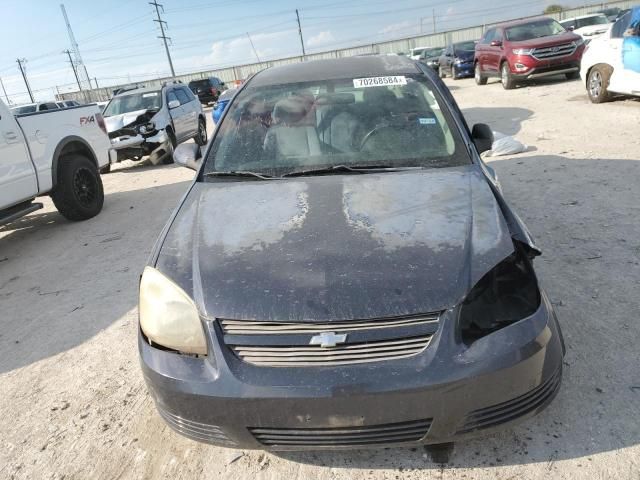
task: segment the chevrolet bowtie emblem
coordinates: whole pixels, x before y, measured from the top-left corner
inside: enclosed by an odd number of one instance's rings
[[[339,344],[345,343],[347,338],[347,334],[337,334],[333,332],[324,332],[320,334],[312,337],[309,343],[311,345],[318,345],[323,348],[329,348],[334,347]]]

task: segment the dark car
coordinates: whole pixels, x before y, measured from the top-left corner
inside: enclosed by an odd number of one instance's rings
[[[457,43],[449,44],[444,50],[438,61],[439,65],[439,73],[441,78],[445,78],[448,74],[455,80],[462,78],[473,76],[473,63],[476,41],[466,41]]]
[[[420,55],[419,60],[421,62],[437,71],[439,70],[439,63],[440,57],[444,52],[444,47],[437,47],[435,48],[425,48]]]
[[[235,94],[202,159],[197,145],[182,144],[175,152],[175,162],[199,170],[195,180],[162,233],[141,278],[138,341],[144,377],[160,414],[172,428],[192,439],[230,447],[278,450],[371,447],[441,443],[484,433],[536,414],[552,401],[560,385],[564,345],[552,305],[538,283],[531,260],[541,253],[502,195],[494,173],[478,156],[491,147],[492,135],[487,125],[468,126],[447,88],[433,71],[404,56],[364,56],[300,63],[262,70]]]
[[[620,8],[616,7],[612,7],[608,8],[605,8],[594,13],[601,13],[605,15],[610,22],[615,22],[620,16],[620,14],[624,11]]]
[[[194,80],[189,82],[188,86],[195,95],[199,98],[200,102],[204,105],[217,101],[220,94],[227,88],[224,82],[216,77],[209,77],[209,78],[198,80]]]
[[[508,90],[516,87],[518,83],[550,76],[565,75],[567,79],[575,79],[579,77],[580,62],[585,49],[585,43],[581,36],[568,31],[554,19],[543,17],[539,18],[521,20],[500,24],[487,30],[476,46],[475,57],[475,80],[478,85],[485,85],[489,77],[499,77],[503,87]]]

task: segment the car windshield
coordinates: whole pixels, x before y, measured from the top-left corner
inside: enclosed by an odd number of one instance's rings
[[[454,46],[456,53],[461,52],[471,52],[475,51],[475,48],[476,42],[472,41],[467,41],[469,42],[463,42],[455,44]]]
[[[249,171],[271,176],[335,166],[345,167],[380,165],[391,167],[448,167],[469,164],[470,159],[447,109],[429,81],[423,76],[397,76],[350,79],[243,88],[238,94],[220,127],[206,161],[205,173]]]
[[[201,80],[193,81],[189,83],[189,87],[192,91],[199,90],[205,90],[209,88],[210,88],[210,81],[207,79],[203,79],[205,80]]]
[[[31,113],[35,113],[36,111],[36,105],[28,105],[24,106],[18,107],[12,109],[12,110],[15,115],[19,115]]]
[[[414,55],[422,55],[425,51],[426,49],[421,47],[419,48],[415,48],[411,50],[411,54]]]
[[[235,94],[237,90],[238,89],[228,89],[220,95],[218,101],[230,100]]]
[[[565,28],[556,21],[551,19],[543,19],[537,21],[508,28],[505,31],[506,39],[510,41],[523,41],[550,36],[556,35],[566,32]]]
[[[589,26],[595,25],[599,25],[608,24],[609,22],[606,16],[602,15],[597,15],[599,16],[594,16],[575,20],[575,28],[577,29]]]
[[[425,58],[434,57],[438,57],[443,54],[444,49],[442,48],[430,48],[432,49],[427,49],[422,52],[421,57]]]
[[[161,91],[150,91],[131,94],[127,94],[114,97],[107,106],[102,114],[106,117],[135,111],[144,110],[158,110],[162,107],[161,95]]]

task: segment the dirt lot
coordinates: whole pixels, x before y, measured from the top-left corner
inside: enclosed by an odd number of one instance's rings
[[[540,416],[502,434],[457,445],[448,466],[435,465],[422,449],[397,449],[361,452],[272,455],[257,451],[233,451],[195,443],[172,432],[156,414],[139,370],[136,346],[136,282],[155,239],[192,178],[192,171],[174,166],[156,167],[124,164],[104,178],[106,197],[104,211],[96,218],[80,224],[65,221],[46,199],[46,208],[0,230],[0,478],[59,479],[65,478],[338,479],[457,478],[463,479],[640,478],[640,371],[638,364],[640,269],[640,138],[640,102],[630,100],[597,106],[588,103],[579,82],[548,82],[506,93],[497,83],[477,88],[471,80],[447,81],[471,124],[480,120],[531,145],[531,152],[493,162],[507,197],[531,229],[545,253],[536,263],[543,282],[558,311],[568,346],[563,387],[553,404]]]

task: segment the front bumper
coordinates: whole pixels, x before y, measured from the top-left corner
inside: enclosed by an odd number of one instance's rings
[[[439,329],[428,348],[418,355],[403,359],[340,367],[290,368],[256,367],[240,361],[218,339],[217,326],[211,323],[206,329],[210,355],[206,359],[185,356],[151,347],[140,333],[139,347],[144,377],[161,415],[179,433],[196,440],[228,447],[275,450],[306,450],[379,447],[441,443],[472,437],[535,415],[550,403],[559,389],[564,348],[560,329],[549,301],[544,297],[535,315],[485,337],[466,348],[456,340],[457,309],[443,313]]]
[[[452,66],[452,74],[453,78],[460,78],[473,77],[475,72],[474,71],[474,64],[472,60],[468,62],[460,63],[454,63]]]
[[[145,137],[140,134],[133,136],[124,136],[111,139],[111,143],[112,149],[115,153],[116,161],[111,163],[121,162],[120,161],[137,157],[150,156],[154,164],[154,159],[160,159],[168,150],[169,138],[164,130],[159,130],[155,135]]]
[[[571,62],[569,63],[565,63],[548,66],[534,68],[524,73],[516,73],[512,75],[518,79],[529,80],[570,73],[576,73],[580,71],[580,62]]]

